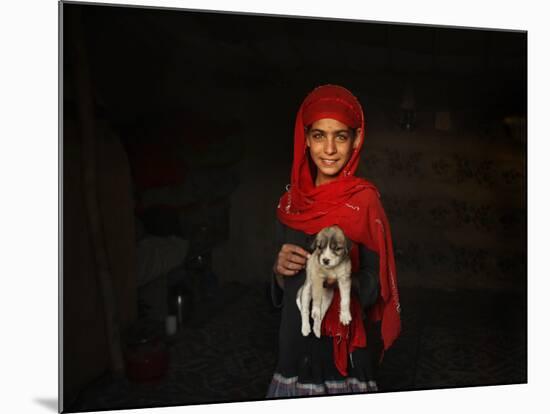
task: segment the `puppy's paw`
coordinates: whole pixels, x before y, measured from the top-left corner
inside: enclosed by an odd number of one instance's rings
[[[302,323],[302,327],[301,331],[303,336],[307,337],[310,333],[311,332],[311,328],[309,324],[310,323]]]
[[[319,319],[314,319],[314,323],[313,330],[314,333],[317,338],[320,338],[321,334],[321,320]]]
[[[340,322],[344,325],[348,325],[351,321],[352,319],[351,314],[349,310],[344,310],[340,312],[339,318]]]
[[[315,306],[313,307],[312,308],[311,317],[315,320],[320,319],[321,317],[321,312],[320,307]]]

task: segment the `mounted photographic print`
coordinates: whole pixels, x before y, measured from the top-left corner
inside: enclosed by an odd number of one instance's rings
[[[60,280],[60,405],[62,413],[317,397],[527,383],[527,31],[519,31],[229,12],[64,2],[60,6],[60,148],[62,191],[62,256]]]

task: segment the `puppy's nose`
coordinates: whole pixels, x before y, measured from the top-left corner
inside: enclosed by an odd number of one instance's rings
[[[324,265],[328,265],[330,262],[331,261],[327,258],[323,258],[323,260],[322,260]]]

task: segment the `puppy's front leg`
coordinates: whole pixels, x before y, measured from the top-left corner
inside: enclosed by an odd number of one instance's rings
[[[322,316],[321,307],[323,292],[323,278],[317,277],[312,280],[312,289],[311,287],[312,295],[312,317],[314,321],[313,330],[315,335],[320,339],[321,333],[321,326]]]
[[[311,291],[311,281],[307,279],[304,285],[300,288],[299,295],[299,299],[300,305],[298,306],[300,310],[302,321],[302,328],[301,328],[303,336],[307,336],[311,333],[311,328],[309,318],[310,313]]]
[[[345,278],[339,278],[338,282],[340,293],[340,310],[339,319],[342,324],[347,325],[351,322],[350,303],[351,277]]]

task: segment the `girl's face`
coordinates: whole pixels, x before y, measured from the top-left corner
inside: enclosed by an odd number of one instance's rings
[[[317,174],[315,182],[317,186],[335,180],[340,172],[350,159],[354,149],[359,146],[361,129],[359,127],[355,132],[346,125],[334,119],[326,118],[314,122],[307,131],[306,136],[306,143],[309,148],[310,155],[317,168]]]

